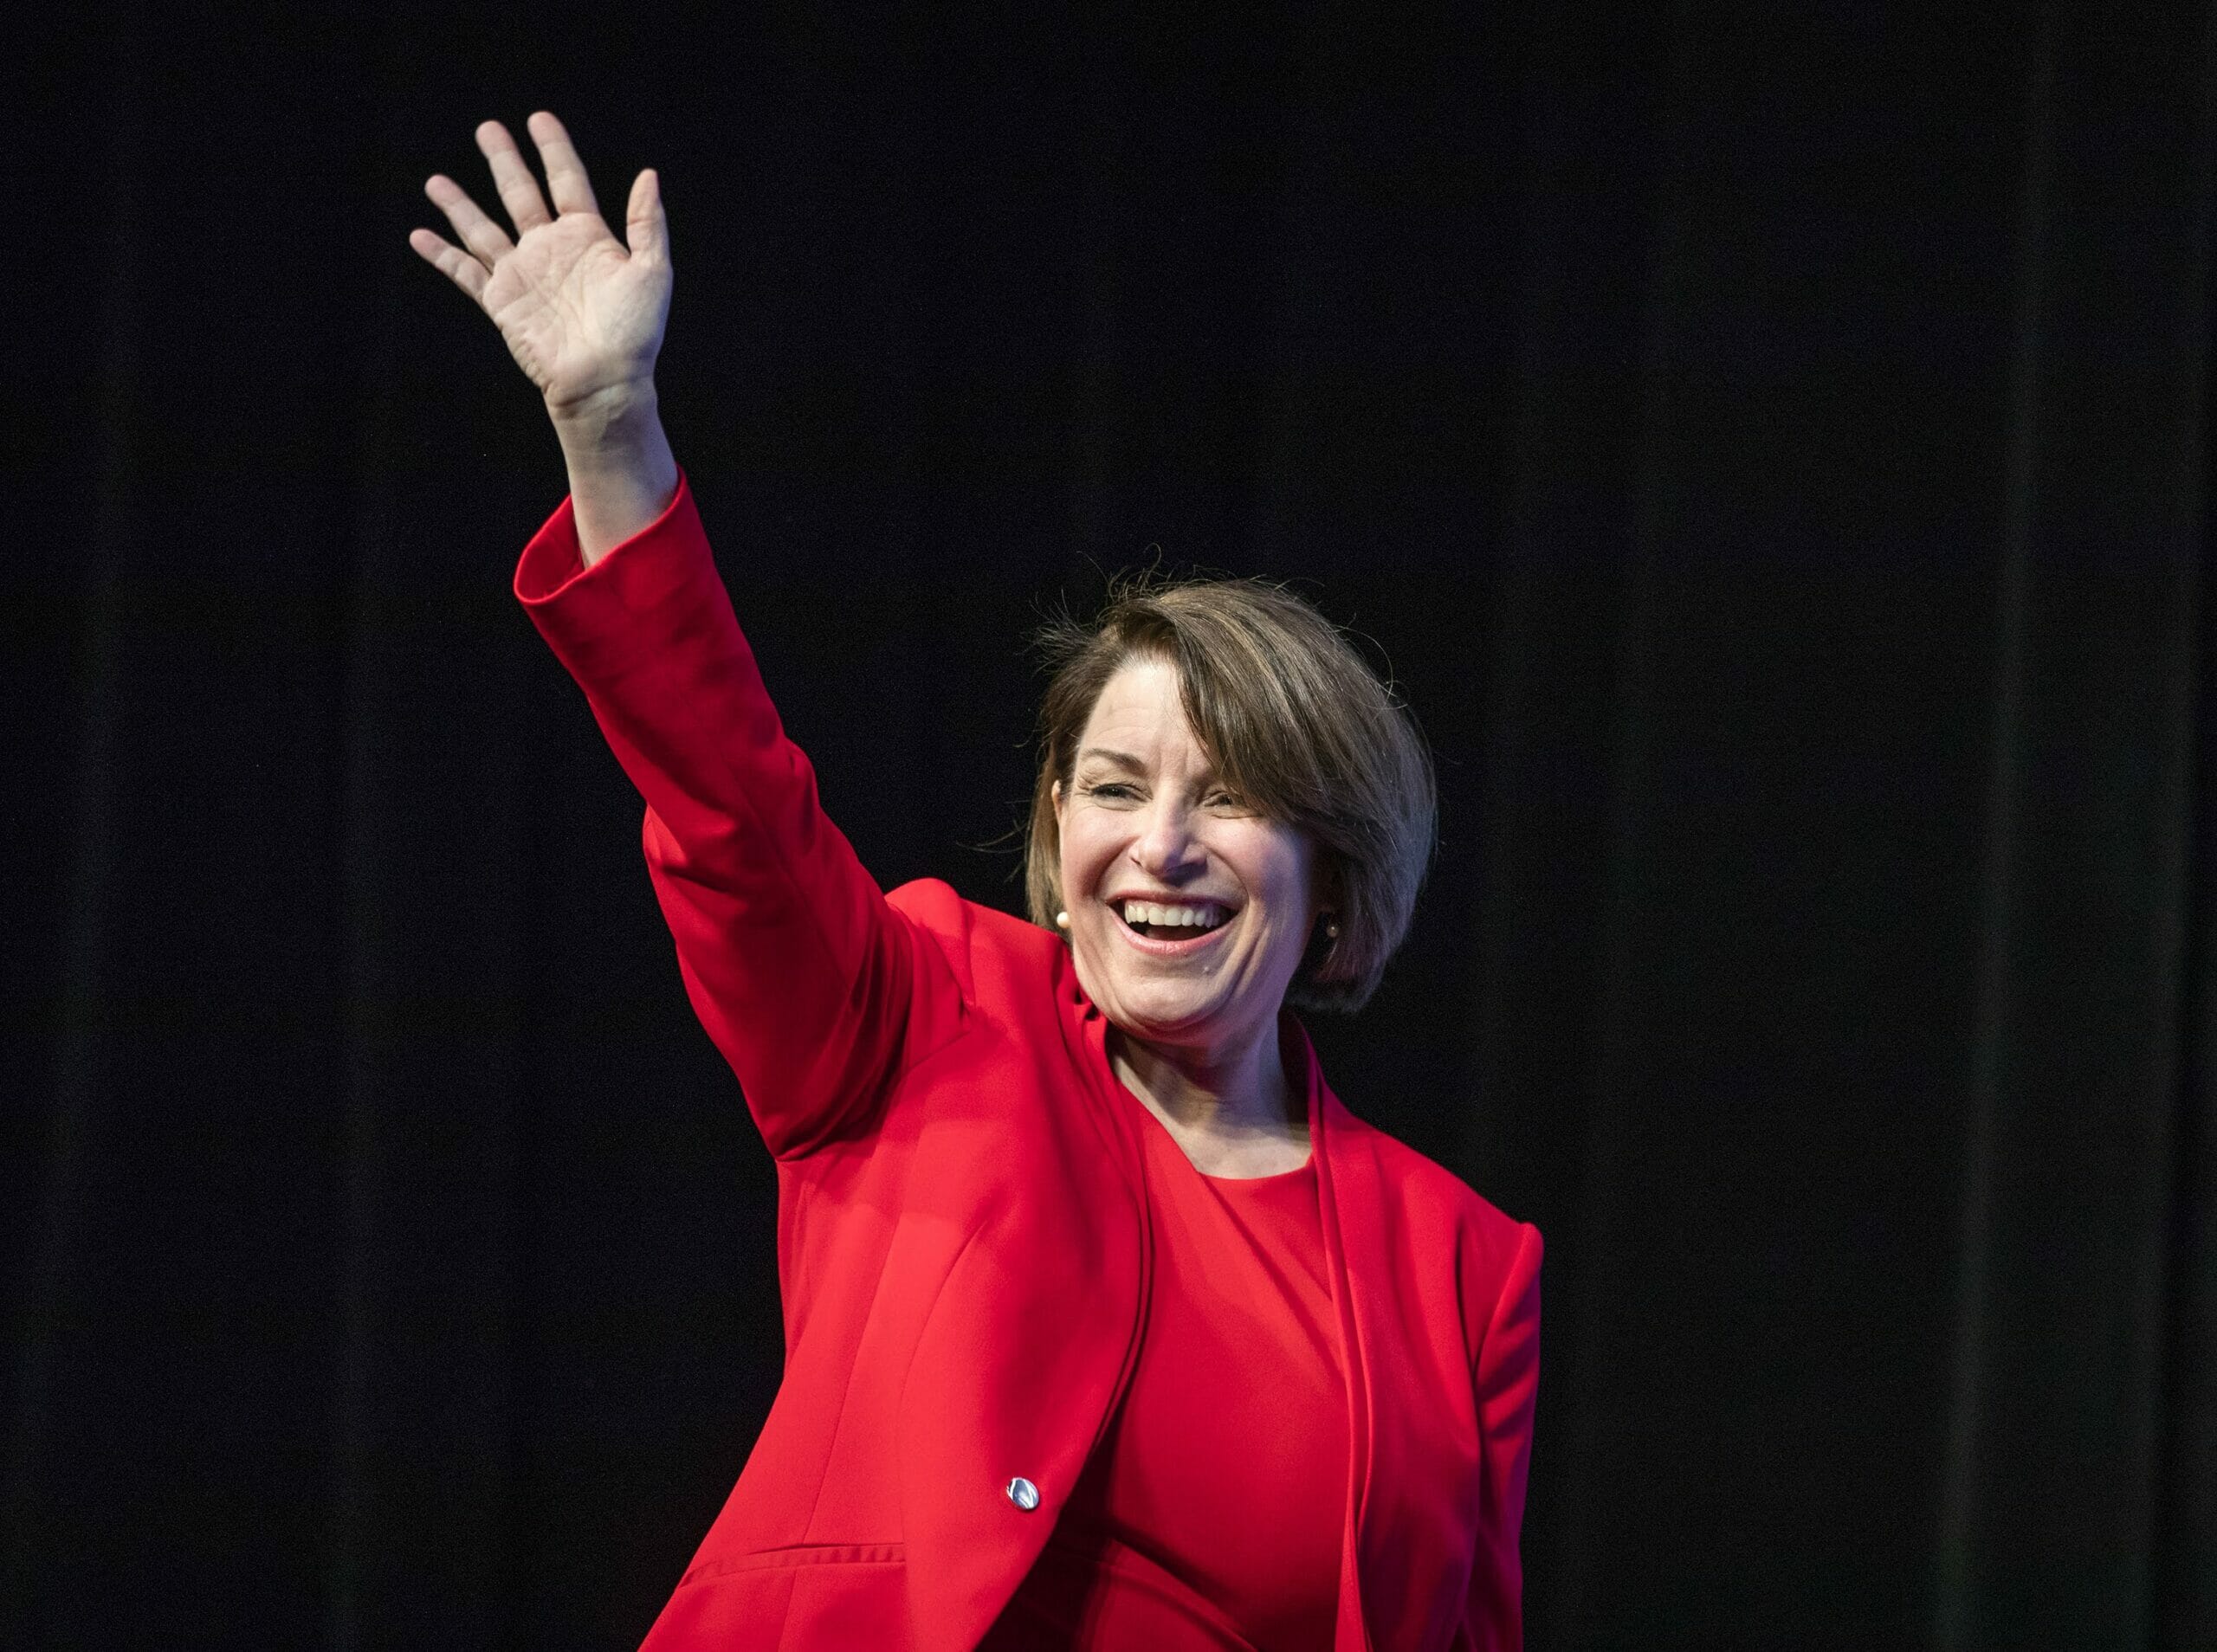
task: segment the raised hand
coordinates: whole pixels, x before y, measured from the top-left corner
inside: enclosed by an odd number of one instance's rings
[[[486,120],[475,134],[515,232],[514,239],[453,180],[441,173],[428,179],[424,193],[441,209],[462,245],[456,247],[426,228],[411,231],[410,246],[479,303],[497,326],[518,364],[541,392],[558,423],[601,403],[650,394],[653,368],[663,336],[672,285],[666,222],[655,172],[643,170],[631,186],[624,243],[617,241],[600,215],[587,175],[560,121],[542,111],[527,122],[545,170],[555,210],[550,214],[537,182],[505,126]]]
[[[553,214],[507,129],[489,119],[475,134],[516,232],[514,239],[448,177],[434,174],[424,187],[463,244],[458,248],[425,228],[411,231],[410,246],[475,300],[494,320],[518,364],[541,391],[565,451],[581,557],[588,565],[653,521],[673,500],[680,476],[660,422],[652,375],[664,333],[672,285],[666,222],[655,172],[643,170],[632,184],[624,242],[618,242],[600,215],[586,175],[560,121],[541,111],[527,123],[546,170]]]

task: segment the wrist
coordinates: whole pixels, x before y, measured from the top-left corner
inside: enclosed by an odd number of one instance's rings
[[[550,406],[561,440],[583,563],[589,567],[613,547],[638,532],[666,510],[678,487],[679,473],[661,423],[653,387],[650,384],[578,399],[557,411]]]
[[[659,425],[658,398],[651,379],[640,383],[605,386],[574,398],[559,402],[551,395],[546,398],[547,410],[566,453],[573,459],[590,458],[604,450],[622,452],[650,441]]]

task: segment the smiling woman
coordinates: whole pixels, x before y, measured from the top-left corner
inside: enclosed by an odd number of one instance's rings
[[[572,490],[522,552],[514,590],[574,680],[645,805],[642,846],[687,992],[778,1163],[785,1380],[737,1486],[647,1638],[655,1652],[727,1648],[1288,1649],[1516,1648],[1522,1634],[1518,1547],[1537,1370],[1539,1234],[1340,1104],[1289,1005],[1352,1010],[1367,997],[1406,929],[1432,839],[1432,771],[1407,714],[1329,624],[1283,590],[1234,581],[1125,589],[1094,625],[1058,630],[1031,824],[1029,922],[965,901],[937,880],[882,892],[821,810],[809,762],[785,736],[663,430],[652,379],[673,279],[659,185],[648,171],[631,188],[625,243],[611,234],[560,122],[531,117],[554,210],[503,126],[477,129],[514,237],[443,175],[426,185],[462,246],[419,229],[410,243],[487,312],[546,403]]]
[[[1193,581],[1160,584],[1134,582],[1118,590],[1089,626],[1064,620],[1042,639],[1056,668],[1041,710],[1041,765],[1032,806],[1026,884],[1033,920],[1045,925],[1063,905],[1060,802],[1089,745],[1088,724],[1104,699],[1115,709],[1121,697],[1103,691],[1137,666],[1161,667],[1174,705],[1138,709],[1145,728],[1176,722],[1225,795],[1215,806],[1281,823],[1313,846],[1329,918],[1326,944],[1291,978],[1285,1001],[1299,1008],[1354,1010],[1367,1000],[1407,928],[1432,846],[1435,811],[1432,764],[1408,715],[1343,636],[1308,604],[1281,589],[1252,581]]]
[[[1282,590],[1252,581],[1193,581],[1122,588],[1089,627],[1065,622],[1045,637],[1057,667],[1044,698],[1026,873],[1031,916],[1067,933],[1080,984],[1112,1023],[1108,1048],[1118,1074],[1201,1167],[1218,1175],[1264,1174],[1292,1167],[1308,1150],[1307,1127],[1280,1061],[1275,1028],[1283,1005],[1352,1010],[1367,998],[1407,926],[1432,845],[1436,806],[1430,761],[1408,716],[1342,636],[1307,604]]]

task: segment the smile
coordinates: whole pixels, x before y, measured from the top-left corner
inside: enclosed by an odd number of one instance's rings
[[[1221,936],[1233,914],[1230,909],[1213,904],[1158,903],[1134,900],[1108,902],[1117,928],[1128,943],[1152,956],[1169,958],[1183,957],[1207,949]]]

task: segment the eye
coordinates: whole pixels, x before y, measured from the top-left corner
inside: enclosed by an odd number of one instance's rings
[[[1085,796],[1113,801],[1129,800],[1136,796],[1136,789],[1128,784],[1110,782],[1088,784],[1081,789]]]

